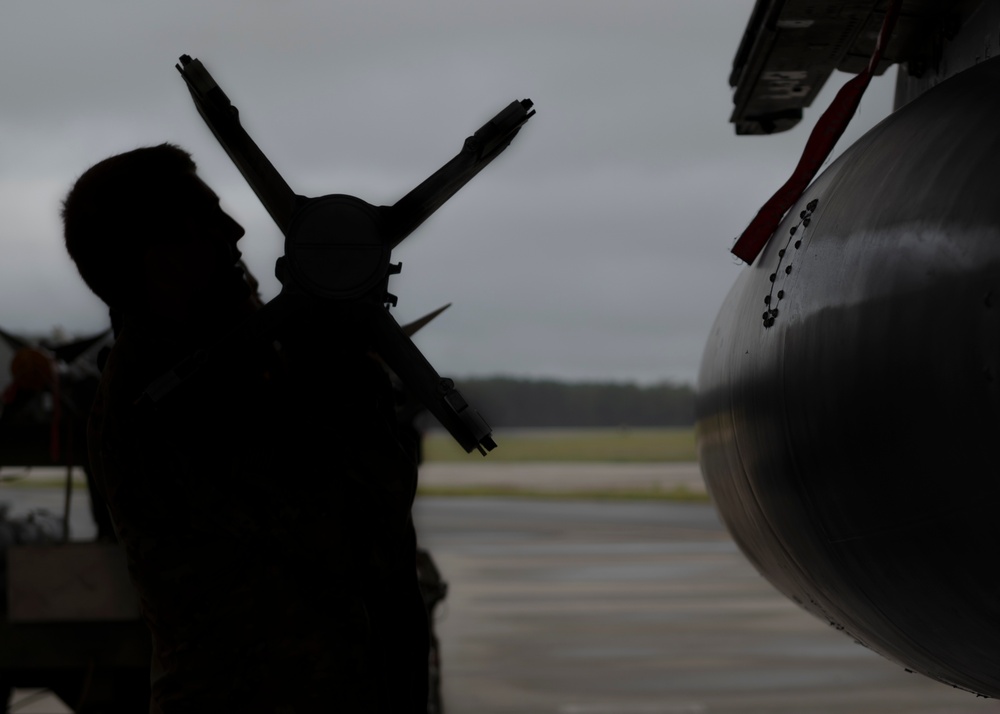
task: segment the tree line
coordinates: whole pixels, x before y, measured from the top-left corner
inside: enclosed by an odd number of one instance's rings
[[[620,427],[691,426],[694,422],[694,389],[689,385],[666,382],[649,386],[640,386],[628,383],[564,382],[553,380],[500,377],[456,379],[456,386],[469,403],[480,412],[493,427]]]

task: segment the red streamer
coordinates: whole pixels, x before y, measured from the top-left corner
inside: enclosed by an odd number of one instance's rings
[[[767,201],[737,240],[731,252],[748,264],[754,261],[777,228],[787,211],[796,203],[817,173],[854,115],[892,34],[899,12],[901,0],[890,0],[872,55],[866,68],[842,87],[829,107],[820,118],[811,133],[799,162],[792,175],[780,189]]]

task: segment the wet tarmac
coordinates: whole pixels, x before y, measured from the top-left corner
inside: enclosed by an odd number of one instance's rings
[[[495,498],[421,498],[416,509],[419,531],[451,587],[437,625],[443,651],[445,700],[450,713],[644,714],[765,713],[855,714],[897,712],[924,714],[1000,712],[1000,705],[904,671],[813,618],[776,593],[742,557],[708,505],[661,502],[544,501]]]
[[[422,544],[430,549],[451,590],[437,616],[437,631],[442,641],[445,701],[447,714],[655,714],[752,713],[867,714],[905,712],[912,714],[1000,714],[1000,705],[908,673],[859,646],[786,601],[753,571],[720,525],[710,505],[647,501],[615,502],[456,497],[420,497],[415,510]],[[0,488],[0,501],[10,501],[14,513],[40,505],[60,514],[64,497],[59,489]],[[71,512],[73,538],[87,539],[93,532],[84,491],[76,491]],[[45,695],[25,702],[34,692],[18,690],[23,714],[60,714],[69,710]]]

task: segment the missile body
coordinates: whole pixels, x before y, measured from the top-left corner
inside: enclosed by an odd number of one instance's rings
[[[836,628],[909,669],[977,693],[1000,697],[1000,569],[995,564],[1000,535],[1000,138],[1000,59],[992,59],[951,77],[890,116],[850,148],[811,185],[758,258],[737,280],[712,328],[700,369],[697,432],[699,456],[706,483],[720,514],[746,556],[781,592]]]

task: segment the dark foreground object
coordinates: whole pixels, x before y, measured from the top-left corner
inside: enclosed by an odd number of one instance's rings
[[[1000,573],[991,563],[992,546],[1000,536],[996,509],[1000,460],[1000,211],[995,178],[999,163],[1000,61],[994,58],[944,81],[880,124],[848,151],[810,187],[753,266],[742,273],[715,324],[701,366],[698,429],[700,459],[709,489],[731,534],[751,561],[781,592],[849,636],[906,667],[952,685],[990,696],[1000,696]]]

